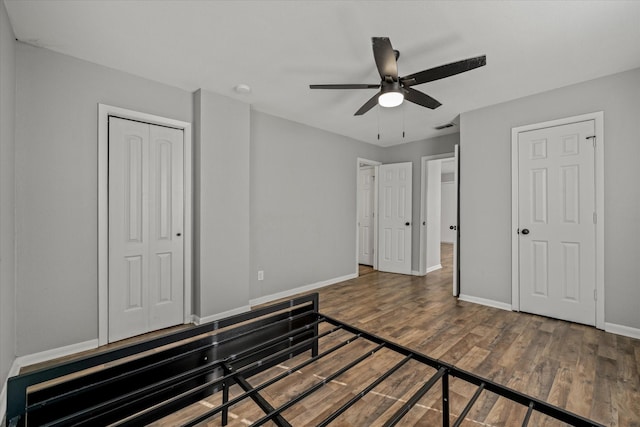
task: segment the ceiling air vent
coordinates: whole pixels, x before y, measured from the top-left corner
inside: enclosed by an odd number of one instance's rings
[[[447,124],[440,125],[435,127],[434,129],[436,130],[440,130],[448,128],[455,126],[454,123],[445,123]]]

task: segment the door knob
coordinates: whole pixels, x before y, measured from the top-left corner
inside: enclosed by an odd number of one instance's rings
[[[181,233],[177,233],[176,236],[180,237],[181,235]]]
[[[525,228],[526,229],[522,229],[521,233],[524,235],[525,235],[529,234],[529,230]]]
[[[405,225],[406,226],[410,226],[410,222],[406,222]]]

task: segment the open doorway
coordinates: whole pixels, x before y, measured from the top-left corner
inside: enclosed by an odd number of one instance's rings
[[[376,252],[377,244],[377,191],[376,178],[380,162],[358,158],[357,161],[357,192],[356,197],[357,201],[356,254],[356,274],[361,275],[378,269]]]
[[[451,153],[422,157],[422,174],[421,185],[422,189],[421,206],[420,261],[420,274],[424,275],[434,271],[441,270],[440,275],[445,274],[450,277],[453,287],[453,295],[458,296],[457,272],[458,230],[457,224],[458,212],[458,178],[457,145],[455,151]]]

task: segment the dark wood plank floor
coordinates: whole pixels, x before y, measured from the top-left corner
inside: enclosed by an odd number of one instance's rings
[[[612,427],[640,427],[640,341],[604,332],[591,327],[528,314],[511,312],[460,301],[451,295],[451,245],[443,245],[442,268],[423,277],[400,275],[361,269],[361,277],[324,288],[319,291],[321,312],[421,352]],[[399,377],[377,389],[332,424],[340,426],[376,425],[378,415],[393,413],[429,373],[417,364],[408,366]],[[373,375],[366,369],[385,369],[396,361],[382,351],[380,366],[352,371],[325,387],[284,414],[293,425],[313,425],[329,413],[331,406],[345,401]],[[512,426],[521,424],[525,409],[489,393],[484,393],[461,425],[466,426]],[[347,351],[325,362],[296,373],[292,378],[264,391],[274,406],[333,371],[352,355]],[[429,392],[407,416],[402,425],[428,426],[437,425],[441,416],[439,395]],[[451,412],[458,415],[476,388],[454,379],[451,383]],[[220,396],[215,396],[154,424],[161,427],[173,425],[216,404]],[[264,414],[250,402],[232,409],[230,425],[248,425]],[[534,414],[530,426],[551,426],[564,425]],[[353,346],[350,351],[360,353],[366,347]],[[220,425],[219,418],[202,425]],[[253,385],[261,383],[259,378],[251,378]]]
[[[452,246],[442,244],[442,269],[421,277],[383,273],[361,266],[359,278],[323,288],[319,291],[321,312],[421,352],[612,427],[640,427],[640,341],[604,332],[588,326],[522,313],[511,312],[460,301],[452,296]],[[398,378],[378,388],[331,425],[341,426],[377,425],[393,413],[430,374],[416,363]],[[315,425],[334,408],[350,398],[370,377],[365,369],[357,369],[329,384],[324,390],[286,412],[286,418],[295,425]],[[521,425],[527,409],[490,393],[484,393],[464,420],[463,426],[507,427]],[[315,365],[265,392],[275,406],[338,368],[349,356],[340,355],[326,365]],[[440,394],[429,392],[407,416],[400,425],[431,426],[439,425],[441,418]],[[451,411],[455,420],[476,388],[454,379],[451,383]],[[232,410],[231,425],[248,425],[264,414],[248,403]],[[565,425],[534,413],[529,426],[558,426]],[[385,360],[382,352],[382,362],[366,365],[370,369],[385,369],[398,360]],[[156,424],[160,426],[172,425],[170,418]],[[254,385],[261,382],[260,378],[251,378]],[[364,350],[353,348],[351,356]],[[204,425],[219,425],[218,419]],[[216,403],[213,397],[206,405]]]
[[[612,334],[587,326],[528,314],[505,311],[458,300],[451,295],[452,265],[451,244],[443,246],[442,269],[421,277],[375,272],[320,290],[320,307],[322,312],[426,354],[506,385],[609,426],[640,427],[640,340]],[[476,405],[469,416],[478,422],[494,425],[518,425],[516,416],[506,403],[495,404],[499,399],[486,399]],[[468,395],[471,390],[461,390],[459,394]]]

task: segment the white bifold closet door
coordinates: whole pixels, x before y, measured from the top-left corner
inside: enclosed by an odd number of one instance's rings
[[[109,292],[108,329],[110,342],[182,323],[184,319],[183,246],[183,210],[184,196],[183,174],[184,142],[182,130],[111,117],[109,121]]]

